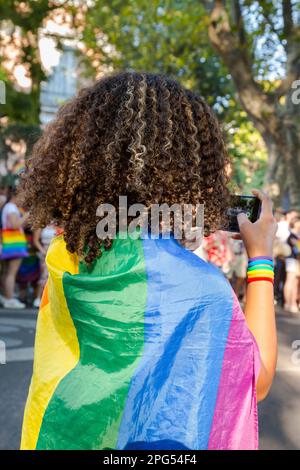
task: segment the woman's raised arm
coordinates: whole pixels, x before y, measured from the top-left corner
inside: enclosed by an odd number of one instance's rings
[[[256,280],[248,283],[245,310],[246,321],[258,344],[261,358],[261,368],[257,384],[257,396],[258,400],[263,400],[267,395],[272,383],[275,372],[277,359],[277,339],[275,318],[274,295],[273,284],[267,280]],[[272,212],[272,203],[269,197],[260,191],[254,189],[253,194],[259,198],[262,202],[262,209],[260,217],[255,223],[251,223],[244,213],[238,215],[241,237],[244,242],[249,258],[261,257],[272,258],[273,254],[272,252],[273,244],[277,228],[277,224]]]

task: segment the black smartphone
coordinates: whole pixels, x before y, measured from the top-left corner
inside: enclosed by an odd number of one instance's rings
[[[248,195],[230,195],[230,203],[226,213],[226,220],[223,228],[221,229],[230,232],[239,232],[239,227],[238,223],[237,218],[238,213],[243,212],[245,213],[251,222],[255,222],[259,218],[261,210],[261,201],[257,197]]]

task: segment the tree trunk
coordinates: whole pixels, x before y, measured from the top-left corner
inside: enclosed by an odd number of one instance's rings
[[[263,139],[267,149],[268,157],[268,163],[267,170],[265,176],[265,180],[264,185],[265,189],[271,196],[273,200],[276,205],[280,205],[284,195],[285,191],[285,183],[284,166],[281,155],[281,150],[275,142],[272,136],[266,134],[262,134]]]
[[[282,205],[284,195],[288,194],[288,199],[290,207],[300,211],[300,150],[299,123],[288,114],[281,114],[278,119],[279,125],[278,135],[274,135],[266,133],[261,133],[266,145],[268,153],[268,166],[265,178],[265,188],[272,197],[276,205]]]
[[[293,103],[292,96],[293,89],[287,94],[285,104],[276,106],[274,110],[274,116],[277,122],[275,128],[270,132],[262,132],[262,136],[267,147],[269,160],[265,181],[266,188],[277,203],[281,203],[283,195],[287,193],[289,201],[290,207],[300,211],[300,122],[299,105]],[[267,123],[265,123],[266,129],[268,129]]]
[[[239,0],[232,2],[236,24],[234,29],[231,28],[224,2],[220,0],[215,0],[211,16],[211,23],[209,29],[209,37],[212,44],[227,66],[236,87],[240,103],[262,136],[267,148],[269,158],[265,184],[266,188],[275,201],[280,205],[284,194],[288,191],[290,207],[300,210],[300,105],[293,102],[291,85],[293,80],[300,75],[299,41],[289,38],[288,47],[287,75],[275,92],[267,94],[254,79],[251,61],[248,55],[244,26]],[[292,20],[287,8],[285,22],[288,30],[288,20]],[[280,96],[285,96],[285,105],[280,104]]]

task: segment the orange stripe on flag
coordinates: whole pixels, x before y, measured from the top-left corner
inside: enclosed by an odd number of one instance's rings
[[[44,288],[41,301],[40,308],[44,307],[48,302],[49,304],[48,289],[48,282],[47,282]]]

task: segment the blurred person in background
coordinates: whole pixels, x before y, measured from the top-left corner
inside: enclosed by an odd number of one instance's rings
[[[230,266],[230,271],[228,277],[237,296],[241,300],[245,303],[246,297],[246,280],[247,272],[248,258],[246,250],[243,242],[244,241],[232,238],[232,249],[233,255],[232,260]]]
[[[231,267],[234,257],[232,242],[232,239],[229,233],[224,231],[219,230],[206,237],[203,240],[203,250],[205,253],[205,259],[213,264],[219,268],[222,273],[226,276],[230,276]]]
[[[274,243],[273,254],[275,267],[274,268],[274,290],[275,302],[282,307],[284,306],[284,287],[286,280],[286,260],[291,254],[291,248],[289,244],[276,237]]]
[[[28,252],[28,256],[23,259],[20,267],[17,274],[16,281],[18,287],[19,295],[19,299],[24,303],[29,306],[34,306],[39,294],[39,285],[38,285],[41,273],[40,262],[39,258],[37,254],[37,250],[33,242],[33,232],[29,224],[26,224],[24,227],[25,236],[26,236]]]
[[[298,216],[291,220],[290,225],[290,234],[288,238],[287,237],[287,242],[291,249],[291,254],[286,260],[286,279],[284,287],[284,298],[285,300],[284,309],[289,312],[294,313],[299,313],[298,297],[299,291],[300,263],[300,217]]]
[[[298,215],[297,211],[293,209],[285,212],[282,208],[277,208],[274,214],[278,224],[278,227],[274,244],[274,259],[275,267],[274,290],[275,300],[279,305],[284,306],[284,287],[286,280],[286,258],[291,255],[291,249],[287,241],[289,236],[291,232],[290,225],[291,220]]]
[[[41,275],[38,284],[38,288],[37,295],[33,303],[34,307],[39,307],[42,295],[43,290],[47,281],[48,275],[47,265],[45,260],[48,249],[52,240],[55,236],[59,234],[58,230],[53,224],[49,224],[49,225],[42,229],[38,229],[34,231],[33,242],[35,246],[38,251],[38,255],[40,260]]]
[[[282,210],[279,209],[275,211],[275,217],[277,221],[278,229],[277,228],[276,238],[283,242],[287,242],[287,240],[291,232],[290,225],[291,221],[296,217],[299,215],[297,211],[293,209],[286,212]]]
[[[0,184],[0,212],[2,212],[2,208],[3,208],[7,200],[7,196],[8,188],[5,186],[1,186]],[[1,218],[0,220],[0,226],[1,224]]]
[[[2,247],[2,210],[7,200],[7,191],[9,189],[5,186],[0,184],[0,255],[1,257]],[[3,291],[3,275],[4,267],[3,263],[0,258],[0,304],[1,302],[1,297],[3,300],[3,295],[2,289]]]
[[[20,267],[23,258],[28,256],[27,243],[23,227],[26,222],[28,217],[27,213],[22,214],[17,202],[16,193],[16,188],[9,188],[8,197],[7,201],[2,210],[1,218],[2,222],[2,250],[0,259],[2,260],[4,268],[3,277],[3,295],[0,299],[5,308],[20,309],[25,308],[25,304],[14,297],[17,273]]]

